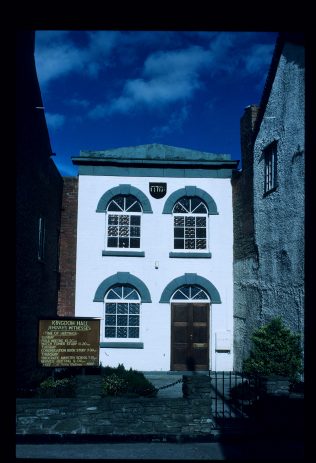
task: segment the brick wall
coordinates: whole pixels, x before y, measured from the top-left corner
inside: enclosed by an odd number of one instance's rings
[[[64,182],[61,218],[60,243],[59,265],[60,277],[60,287],[58,297],[58,303],[57,312],[59,316],[75,316],[75,287],[76,265],[76,247],[77,231],[78,187],[78,177],[64,177]]]

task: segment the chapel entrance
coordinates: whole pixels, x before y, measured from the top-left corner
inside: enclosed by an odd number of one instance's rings
[[[209,329],[210,323],[209,319],[210,309],[210,304],[203,302],[188,302],[184,303],[171,303],[171,370],[180,371],[186,371],[194,369],[197,371],[202,371],[209,370]]]

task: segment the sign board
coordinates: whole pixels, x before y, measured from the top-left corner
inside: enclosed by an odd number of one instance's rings
[[[157,182],[154,183],[150,182],[149,185],[149,191],[151,196],[157,199],[159,199],[165,196],[167,192],[167,183]]]
[[[220,331],[215,333],[215,350],[218,352],[227,352],[231,350],[231,335],[230,331]]]
[[[66,318],[68,319],[61,319],[39,320],[38,357],[39,364],[44,367],[99,366],[100,319]]]

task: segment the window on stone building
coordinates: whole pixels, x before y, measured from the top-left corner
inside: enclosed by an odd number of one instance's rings
[[[45,221],[43,217],[39,217],[38,226],[38,260],[40,261],[44,261],[45,249]]]
[[[264,153],[263,151],[264,157],[264,193],[268,193],[274,191],[277,185],[277,143],[273,142],[265,148]]]
[[[173,208],[174,234],[174,250],[197,251],[205,251],[208,246],[208,210],[206,204],[198,197],[184,197],[177,201]]]
[[[105,319],[104,334],[105,338],[119,338],[120,340],[129,339],[136,339],[140,337],[140,310],[141,302],[139,294],[133,287],[122,285],[116,285],[109,290],[105,297]]]
[[[141,244],[141,222],[142,208],[140,203],[133,195],[117,195],[108,203],[106,218],[106,247],[109,249],[117,248],[122,249],[139,249]]]

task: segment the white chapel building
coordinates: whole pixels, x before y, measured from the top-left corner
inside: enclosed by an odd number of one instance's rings
[[[71,159],[78,168],[78,198],[75,309],[75,317],[94,317],[100,319],[100,363],[104,366],[124,366],[142,371],[233,370],[233,221],[231,176],[238,163],[225,154],[215,154],[157,144],[145,145],[101,151],[81,151],[79,156]]]

